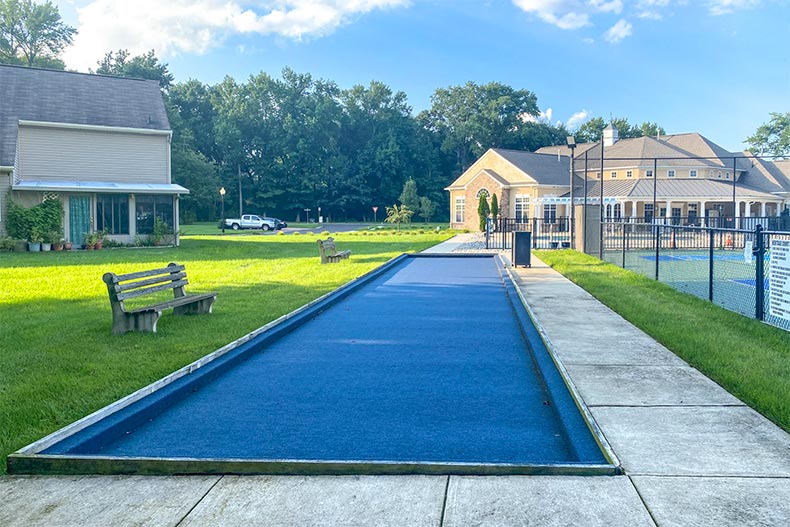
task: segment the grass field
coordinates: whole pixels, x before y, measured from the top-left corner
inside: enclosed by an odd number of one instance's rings
[[[667,285],[574,251],[538,251],[535,255],[589,292],[595,297],[729,391],[786,430],[790,432],[790,333],[726,310],[699,298],[679,292]]]
[[[124,396],[370,270],[401,253],[419,251],[453,235],[448,231],[419,234],[349,233],[334,235],[339,249],[351,249],[353,257],[334,265],[320,265],[315,235],[243,235],[183,236],[181,248],[106,249],[92,252],[0,253],[0,444],[0,473],[5,473],[5,458],[9,453]],[[112,337],[110,307],[102,274],[108,271],[123,273],[163,266],[172,261],[185,264],[190,282],[188,292],[215,291],[219,293],[212,315],[176,317],[167,312],[159,321],[157,334],[133,333]]]

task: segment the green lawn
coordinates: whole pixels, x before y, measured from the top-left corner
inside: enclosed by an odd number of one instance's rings
[[[352,257],[337,264],[320,265],[315,235],[242,235],[184,236],[181,248],[106,249],[94,252],[0,253],[0,454],[0,474],[5,472],[5,458],[9,453],[124,396],[370,270],[401,253],[419,251],[453,235],[444,230],[438,234],[347,233],[335,235],[339,250],[351,249]],[[123,273],[163,266],[172,261],[185,264],[190,282],[188,292],[218,291],[212,315],[177,317],[167,312],[159,321],[157,334],[111,335],[111,316],[106,287],[100,278],[105,271]]]
[[[536,256],[579,285],[605,304],[732,393],[786,430],[790,432],[790,333],[718,307],[704,300],[677,291],[669,286],[574,251],[536,251]]]

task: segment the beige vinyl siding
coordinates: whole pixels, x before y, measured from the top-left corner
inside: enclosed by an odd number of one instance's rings
[[[167,135],[155,135],[120,132],[51,128],[35,126],[19,126],[18,148],[17,181],[34,180],[93,181],[139,183],[170,183],[169,172],[169,144]]]

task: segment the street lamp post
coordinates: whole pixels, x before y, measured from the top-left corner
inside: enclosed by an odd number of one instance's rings
[[[317,208],[317,214],[319,223],[323,223],[321,215],[321,208],[319,205]]]
[[[222,232],[224,235],[225,231],[225,224],[224,201],[224,196],[226,192],[224,187],[221,187],[219,191],[219,192],[221,196],[221,226]]]
[[[312,209],[308,208],[304,208],[306,209],[302,209],[306,212],[306,222],[309,223],[310,223],[309,218],[309,214]]]
[[[374,224],[378,223],[377,222],[377,214],[378,206],[373,206],[372,209],[374,213]]]
[[[569,219],[570,247],[575,249],[575,241],[574,237],[575,225],[574,187],[574,152],[577,145],[576,144],[574,136],[568,136],[566,139],[567,145],[570,149],[569,175],[570,193],[570,208]]]

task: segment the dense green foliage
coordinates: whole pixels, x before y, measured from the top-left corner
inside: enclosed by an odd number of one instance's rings
[[[73,39],[76,29],[63,23],[58,8],[48,0],[42,3],[37,3],[30,0],[0,0],[0,63],[17,64],[58,69],[65,69],[65,65],[56,57]]]
[[[729,311],[693,296],[679,292],[667,285],[574,251],[538,251],[536,255],[619,314],[736,396],[788,431],[790,431],[790,333]]]
[[[9,199],[7,215],[8,221],[7,230],[10,237],[16,239],[38,242],[45,241],[58,241],[62,238],[63,230],[63,203],[58,199],[49,199],[30,208],[26,208]]]
[[[626,118],[612,118],[611,123],[618,131],[618,137],[621,139],[633,138],[645,136],[654,137],[661,135],[666,135],[666,131],[662,127],[655,123],[649,122],[644,122],[640,125],[631,125]],[[578,143],[592,142],[596,142],[601,140],[603,136],[603,131],[609,124],[601,117],[595,117],[586,122],[581,125],[574,135]]]
[[[0,261],[0,350],[0,474],[4,473],[6,455],[148,384],[361,275],[401,253],[419,251],[452,235],[444,231],[437,233],[361,232],[334,234],[339,247],[352,250],[354,256],[336,265],[320,265],[315,235],[222,235],[185,237],[180,248],[123,249],[40,253],[4,253]],[[217,291],[218,297],[212,315],[177,317],[167,312],[159,322],[157,334],[130,333],[119,337],[111,335],[111,311],[102,274],[108,271],[123,273],[160,267],[171,261],[186,264],[191,292]]]
[[[481,231],[485,231],[487,219],[490,212],[490,208],[487,200],[485,195],[481,193],[479,197],[478,206],[477,210],[479,219],[479,226]]]
[[[763,124],[756,130],[755,134],[747,138],[747,142],[751,151],[759,155],[767,155],[788,158],[790,155],[790,112],[786,113],[771,113],[771,118],[769,122]]]
[[[492,194],[491,200],[490,211],[493,218],[496,219],[499,215],[499,208],[498,199],[496,194]]]

